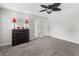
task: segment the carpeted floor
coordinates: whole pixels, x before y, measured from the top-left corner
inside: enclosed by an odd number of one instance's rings
[[[79,44],[77,44],[70,42],[59,39],[52,37],[47,36],[45,37],[39,38],[28,43],[23,44],[15,46],[16,47],[13,47],[10,45],[2,47],[0,47],[0,55],[3,56],[79,56]]]

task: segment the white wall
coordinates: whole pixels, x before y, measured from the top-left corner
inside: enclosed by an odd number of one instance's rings
[[[69,41],[74,42],[79,44],[79,4],[77,3],[78,4],[71,3],[67,4],[69,3],[66,3],[61,5],[62,11],[61,11],[57,13],[53,13],[55,14],[51,17],[49,17],[50,21],[50,30],[49,33],[50,31],[50,36],[56,37],[61,39]]]
[[[12,18],[15,17],[17,21],[17,24],[16,25],[18,25],[18,26],[23,26],[24,25],[24,20],[26,16],[29,19],[29,15],[28,14],[22,13],[21,12],[12,11],[7,9],[0,8],[0,11],[1,13],[0,14],[1,15],[1,18],[0,19],[1,21],[0,21],[0,47],[1,45],[11,44],[12,41],[12,28],[13,28]],[[32,20],[32,18],[29,20],[30,21],[30,25],[31,25],[31,33],[30,34],[31,34],[31,38],[33,38],[34,37],[34,34],[35,32],[34,31],[35,31],[35,26],[34,23],[31,21],[30,20]],[[32,34],[31,34],[32,33]]]
[[[0,8],[0,43],[2,40],[1,41],[2,37],[2,22],[1,18],[2,16],[1,15],[2,13]]]
[[[12,10],[4,9],[4,8],[0,8],[0,11],[1,12],[0,15],[1,15],[1,18],[0,19],[2,20],[0,21],[1,23],[0,23],[1,25],[0,26],[1,26],[1,29],[0,30],[1,33],[0,34],[1,37],[0,37],[0,46],[4,45],[11,44],[12,41],[12,29],[13,29],[13,23],[12,23],[12,19],[15,17],[16,18],[16,26],[19,26],[22,27],[24,25],[24,21],[26,17],[29,20],[29,26],[30,26],[30,40],[34,39],[35,37],[39,37],[39,36],[45,36],[46,34],[45,32],[47,31],[46,29],[43,28],[47,28],[45,27],[46,25],[45,24],[46,24],[46,20],[48,18],[42,17],[42,16],[34,15],[34,14],[28,14],[29,13],[17,12],[17,11],[12,11]],[[39,33],[40,35],[37,36],[36,33],[38,29],[37,28],[35,28],[35,24],[38,25],[38,23],[39,23]],[[37,22],[35,23],[35,20],[37,20],[38,21],[38,23]],[[40,20],[39,22],[38,20]],[[43,21],[41,22],[41,21]],[[43,23],[43,22],[45,22]],[[40,25],[42,25],[40,26]],[[43,20],[44,20],[44,21]],[[45,24],[44,24],[45,23]],[[44,25],[44,26],[43,26]],[[45,30],[46,30],[46,31]]]

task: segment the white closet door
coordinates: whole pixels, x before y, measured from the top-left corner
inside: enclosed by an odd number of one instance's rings
[[[47,23],[48,19],[41,17],[42,18],[37,18],[39,19],[35,20],[35,35],[36,37],[40,37],[47,36],[48,32],[48,21]]]
[[[35,20],[35,37],[38,37],[38,20]]]

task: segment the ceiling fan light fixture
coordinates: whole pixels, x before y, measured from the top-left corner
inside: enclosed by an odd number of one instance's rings
[[[52,9],[47,9],[47,13],[51,13],[52,11]]]

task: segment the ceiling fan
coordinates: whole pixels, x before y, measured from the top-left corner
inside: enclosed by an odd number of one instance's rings
[[[48,14],[52,13],[52,11],[61,11],[60,7],[59,9],[58,7],[62,4],[60,3],[54,3],[54,4],[46,6],[47,5],[39,5],[44,8],[46,9],[39,11],[42,12],[47,11]]]

